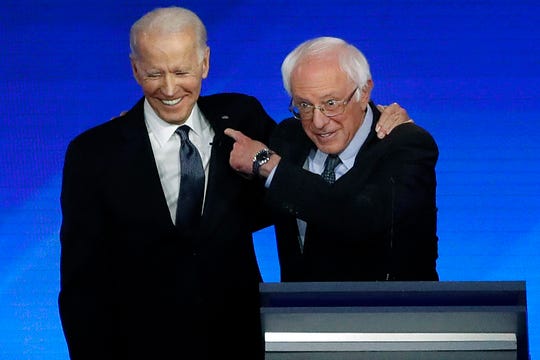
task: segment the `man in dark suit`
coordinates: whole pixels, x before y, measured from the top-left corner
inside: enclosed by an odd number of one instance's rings
[[[261,141],[267,141],[275,124],[255,98],[238,94],[200,95],[201,85],[209,70],[209,49],[206,43],[206,30],[197,16],[188,10],[174,7],[154,10],[133,24],[130,35],[131,61],[134,75],[145,96],[125,115],[91,129],[76,137],[69,145],[65,159],[61,199],[63,218],[61,229],[61,290],[59,296],[60,315],[71,359],[216,359],[225,355],[249,359],[263,358],[259,319],[258,285],[261,280],[252,241],[252,232],[270,224],[261,206],[264,187],[260,183],[246,179],[230,168],[228,161],[233,141],[222,133],[226,127],[235,127]],[[176,211],[184,205],[176,200],[185,183],[181,178],[179,149],[183,141],[175,131],[182,125],[189,125],[188,139],[196,146],[204,173],[204,199],[198,214],[200,225],[189,227],[176,223]]]
[[[438,157],[437,144],[429,133],[412,122],[397,126],[383,141],[376,136],[375,126],[381,114],[370,98],[373,84],[367,60],[359,50],[339,38],[322,37],[305,42],[288,55],[281,66],[284,85],[292,98],[290,108],[295,117],[279,123],[268,148],[261,142],[252,140],[239,131],[227,129],[226,133],[236,141],[230,161],[232,167],[245,173],[253,173],[266,178],[267,200],[273,210],[282,281],[368,281],[391,280],[439,280],[436,268],[437,251],[436,164]]]

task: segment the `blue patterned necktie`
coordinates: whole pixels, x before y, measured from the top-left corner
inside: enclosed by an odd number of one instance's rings
[[[204,190],[205,176],[201,158],[197,149],[189,139],[188,134],[190,130],[189,126],[183,125],[178,128],[176,132],[180,137],[181,141],[179,155],[180,153],[180,188],[177,206],[176,219],[176,226],[181,229],[186,230],[192,230],[198,227],[201,214],[204,194]]]
[[[325,162],[325,167],[321,175],[323,179],[329,183],[329,184],[333,184],[335,181],[335,168],[341,161],[339,157],[340,156],[329,154]]]

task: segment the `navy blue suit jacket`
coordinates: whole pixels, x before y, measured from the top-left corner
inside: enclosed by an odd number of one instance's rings
[[[260,357],[262,340],[259,323],[258,285],[261,280],[252,241],[252,231],[266,226],[262,204],[263,187],[258,182],[245,180],[229,167],[229,155],[234,141],[222,133],[225,128],[232,127],[255,139],[266,142],[275,124],[255,98],[238,94],[220,94],[200,98],[197,104],[215,130],[201,230],[188,237],[182,236],[173,225],[162,188],[144,120],[143,98],[126,114],[87,131],[75,138],[69,145],[65,159],[61,198],[63,218],[61,229],[61,287],[59,305],[63,328],[72,359],[217,358],[227,353],[248,358]]]

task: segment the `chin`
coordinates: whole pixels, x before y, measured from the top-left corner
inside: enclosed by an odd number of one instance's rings
[[[187,119],[188,115],[187,115],[183,112],[176,112],[164,111],[159,114],[162,119],[169,123],[180,124],[184,122]]]
[[[317,148],[321,151],[328,154],[336,154],[340,152],[340,147],[330,145],[326,144],[317,144]]]

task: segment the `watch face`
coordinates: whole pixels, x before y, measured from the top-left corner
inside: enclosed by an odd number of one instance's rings
[[[259,174],[259,167],[265,164],[270,160],[270,156],[273,155],[271,151],[267,149],[263,149],[256,153],[256,154],[253,160],[253,173],[255,174]]]
[[[268,157],[268,152],[264,151],[265,152],[261,152],[257,154],[257,161],[261,162],[267,159]]]

